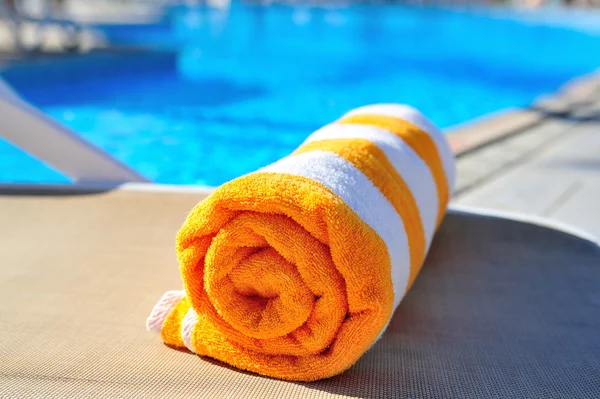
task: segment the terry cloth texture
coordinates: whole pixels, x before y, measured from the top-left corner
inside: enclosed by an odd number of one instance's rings
[[[421,267],[435,231],[443,218],[454,180],[454,158],[442,133],[414,109],[403,105],[386,104],[362,107],[315,132],[291,155],[258,171],[226,183],[192,210],[177,238],[177,251],[185,290],[167,292],[156,306],[148,320],[148,329],[159,332],[167,344],[217,359],[239,368],[286,380],[311,381],[333,376],[349,369],[384,332],[394,311],[414,281]]]

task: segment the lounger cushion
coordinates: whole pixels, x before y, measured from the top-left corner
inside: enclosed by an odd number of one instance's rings
[[[340,376],[314,383],[288,383],[236,370],[220,363],[161,345],[159,337],[144,330],[146,314],[167,287],[181,286],[174,253],[174,238],[189,209],[202,197],[198,194],[116,190],[84,195],[32,195],[16,193],[0,195],[0,397],[186,397],[209,398],[231,397],[316,398],[338,397],[485,398],[499,397],[548,398],[554,397],[599,398],[600,389],[600,249],[594,242],[553,228],[503,218],[459,212],[449,213],[441,226],[421,274],[397,310],[385,335],[354,367]]]

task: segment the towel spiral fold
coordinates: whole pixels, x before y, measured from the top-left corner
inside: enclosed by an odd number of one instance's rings
[[[148,321],[148,329],[159,332],[166,343],[263,375],[289,380],[311,381],[336,375],[351,367],[383,333],[394,311],[418,274],[436,228],[442,220],[454,181],[454,159],[444,136],[415,109],[402,105],[383,104],[361,107],[315,132],[292,154],[262,169],[224,184],[192,210],[177,238],[177,250],[185,291],[168,291],[155,307]]]

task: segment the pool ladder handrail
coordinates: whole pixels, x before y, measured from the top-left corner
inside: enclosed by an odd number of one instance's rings
[[[145,177],[114,158],[110,155],[87,141],[68,128],[51,118],[35,107],[25,101],[0,78],[0,136],[17,147],[61,172],[78,183],[105,184],[118,184],[128,182],[149,182]]]

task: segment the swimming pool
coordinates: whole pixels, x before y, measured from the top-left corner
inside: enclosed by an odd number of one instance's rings
[[[551,92],[569,79],[600,67],[600,30],[577,29],[577,25],[557,24],[534,15],[482,10],[464,11],[382,4],[327,7],[258,6],[236,3],[227,11],[181,8],[172,9],[162,23],[147,27],[109,27],[104,33],[117,42],[135,44],[152,42],[154,50],[149,57],[137,54],[107,55],[100,57],[11,68],[2,75],[28,100],[153,181],[163,183],[216,185],[269,163],[291,152],[310,132],[357,106],[377,102],[399,102],[413,105],[443,128],[507,107],[527,104],[542,94]],[[67,179],[0,140],[0,182],[63,182]]]

